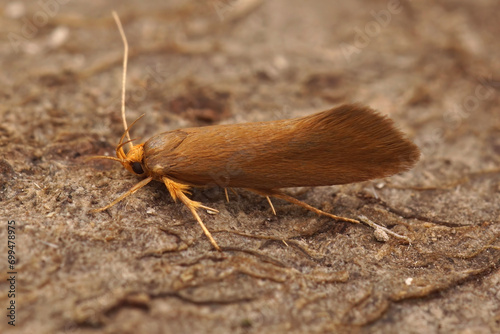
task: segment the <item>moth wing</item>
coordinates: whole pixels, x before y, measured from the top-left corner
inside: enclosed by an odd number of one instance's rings
[[[410,169],[419,160],[419,149],[395,127],[392,121],[369,108],[353,105],[345,105],[298,119],[230,125],[222,125],[185,129],[164,133],[154,137],[145,143],[145,164],[157,173],[194,185],[201,186],[215,184],[224,187],[238,187],[260,189],[275,189],[288,187],[329,185],[350,183],[385,177]]]

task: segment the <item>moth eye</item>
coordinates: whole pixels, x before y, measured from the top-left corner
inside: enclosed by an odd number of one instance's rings
[[[144,173],[144,171],[142,167],[141,163],[137,162],[133,162],[132,165],[132,169],[135,173],[139,175]]]

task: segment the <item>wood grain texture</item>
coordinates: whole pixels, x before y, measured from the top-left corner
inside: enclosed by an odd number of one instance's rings
[[[369,108],[356,105],[342,105],[342,106],[305,117],[295,119],[227,125],[221,125],[175,130],[154,136],[144,144],[144,166],[147,174],[159,179],[165,176],[190,185],[201,186],[217,184],[222,187],[238,187],[260,189],[273,189],[302,186],[318,186],[350,183],[385,177],[410,169],[419,160],[419,149],[398,130],[390,119]]]

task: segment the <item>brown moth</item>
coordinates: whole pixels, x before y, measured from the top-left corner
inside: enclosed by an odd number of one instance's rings
[[[125,82],[122,82],[122,114],[125,130],[116,149],[117,158],[105,156],[93,157],[119,161],[129,172],[145,178],[131,189],[108,205],[95,211],[105,210],[127,197],[153,180],[163,182],[174,200],[179,200],[188,207],[215,248],[221,250],[197,213],[198,207],[216,211],[188,198],[189,187],[203,187],[214,183],[224,188],[243,188],[267,197],[274,213],[269,197],[280,198],[303,207],[316,213],[347,222],[358,223],[357,220],[336,216],[315,208],[284,193],[280,189],[290,187],[338,185],[386,177],[411,169],[421,156],[418,147],[406,138],[404,134],[396,128],[390,119],[369,108],[358,105],[344,105],[311,115],[294,119],[227,125],[220,125],[182,129],[162,133],[152,137],[144,143],[133,146],[126,123],[124,109]],[[113,13],[125,45],[124,74],[125,81],[127,55],[127,42],[117,15]],[[123,148],[127,143],[130,147],[127,153]]]

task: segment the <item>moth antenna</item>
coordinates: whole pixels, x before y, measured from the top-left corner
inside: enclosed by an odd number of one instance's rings
[[[112,14],[118,27],[124,46],[123,70],[122,81],[121,107],[121,111],[123,124],[124,128],[129,144],[129,149],[133,147],[133,143],[130,138],[130,136],[128,132],[128,128],[125,113],[125,108],[126,78],[128,58],[128,44],[121,22],[118,15],[116,11],[112,11]]]
[[[124,132],[120,139],[119,143],[116,149],[116,153],[118,158],[126,159],[126,155],[123,151],[123,145],[127,144],[128,143],[132,143],[132,141],[140,138],[140,137],[132,139],[130,139],[129,133],[130,129],[134,126],[136,122],[140,120],[145,114],[143,114],[137,118]],[[126,135],[127,136],[129,140],[128,139],[125,143],[123,141]],[[133,147],[133,146],[134,145],[130,146]]]
[[[121,162],[121,163],[125,161],[122,159],[109,156],[88,156],[90,157],[85,157],[85,161],[95,160],[98,159],[106,159]]]
[[[118,145],[120,145],[122,144],[125,137],[127,134],[127,143],[133,141],[130,139],[129,132],[130,130],[136,123],[138,121],[143,117],[146,115],[144,114],[143,114],[137,118],[130,126],[131,127],[126,128],[126,129],[123,134]]]
[[[129,141],[126,141],[122,143],[117,146],[117,150],[119,150],[125,145],[131,142],[131,141],[140,139],[142,137],[136,137]]]

